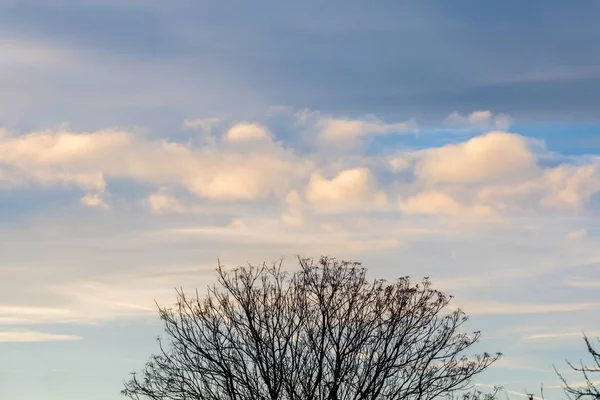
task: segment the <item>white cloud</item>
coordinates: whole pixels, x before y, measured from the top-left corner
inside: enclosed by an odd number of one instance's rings
[[[274,197],[285,204],[284,198],[291,191],[304,192],[309,203],[302,209],[285,206],[279,217],[289,226],[302,226],[308,206],[338,211],[382,209],[391,195],[405,214],[485,215],[542,210],[559,213],[585,209],[594,194],[600,192],[600,161],[591,158],[549,167],[541,165],[529,139],[516,134],[494,131],[457,143],[415,151],[406,151],[384,159],[361,157],[326,157],[320,153],[302,155],[274,140],[273,134],[262,124],[238,123],[225,132],[221,142],[205,143],[199,146],[152,139],[142,134],[113,129],[79,133],[65,130],[35,132],[19,136],[4,133],[0,138],[0,174],[5,187],[12,185],[73,186],[85,191],[80,203],[93,207],[108,208],[104,195],[113,179],[125,179],[151,188],[183,189],[194,197],[215,201],[257,201]],[[383,133],[391,127],[376,120],[350,121],[326,117],[314,113],[304,117],[309,125],[325,127],[327,135],[339,128],[340,137],[354,137],[368,131]],[[148,195],[146,202],[152,212],[192,212],[193,204],[183,206],[164,190]],[[380,187],[372,169],[383,162],[403,179],[392,186]],[[189,127],[201,122],[188,122]]]
[[[589,382],[587,381],[570,381],[568,385],[572,388],[584,388],[588,387],[590,383],[593,385],[600,385],[600,380],[590,380]],[[563,384],[559,384],[557,385],[553,385],[545,386],[545,387],[553,389],[564,389],[564,385]]]
[[[401,243],[399,239],[395,237],[381,237],[383,238],[371,239],[359,240],[355,240],[349,241],[347,247],[347,251],[351,253],[358,252],[356,253],[371,252],[376,251],[387,250],[399,247]]]
[[[80,336],[48,333],[28,330],[11,330],[7,331],[0,331],[0,342],[40,342],[63,341],[75,341],[83,339]]]
[[[545,182],[550,189],[548,193],[541,199],[541,204],[549,208],[558,209],[579,209],[583,208],[592,195],[600,190],[600,164],[575,166],[575,165],[562,165],[555,168],[546,169],[544,177]]]
[[[360,143],[360,139],[369,136],[393,134],[403,134],[415,132],[417,128],[416,122],[412,120],[396,123],[387,123],[371,114],[359,119],[339,118],[331,116],[323,115],[318,112],[304,110],[296,114],[297,121],[302,125],[309,125],[312,130],[316,133],[317,139],[321,144],[330,145],[346,149],[355,147]]]
[[[318,121],[317,126],[321,136],[325,141],[338,142],[353,141],[361,137],[368,135],[382,135],[392,133],[404,133],[409,131],[414,127],[412,123],[406,122],[389,124],[375,118],[369,118],[362,120],[342,119],[327,117]]]
[[[539,210],[563,212],[584,209],[594,194],[600,191],[599,162],[590,159],[585,163],[543,167],[531,147],[531,141],[520,135],[496,131],[472,138],[465,142],[398,154],[385,160],[393,171],[407,175],[412,180],[387,189],[377,187],[375,176],[362,160],[307,156],[301,157],[290,148],[274,142],[268,129],[260,124],[238,123],[225,132],[222,142],[198,146],[150,139],[144,135],[113,129],[87,133],[64,131],[43,131],[17,136],[5,133],[0,139],[0,171],[5,185],[68,185],[78,187],[85,191],[80,203],[93,207],[108,207],[102,196],[112,179],[124,179],[150,186],[185,189],[194,196],[214,201],[255,201],[275,196],[282,200],[292,190],[298,191],[307,180],[306,194],[310,204],[331,210],[347,210],[358,207],[382,208],[392,191],[396,191],[400,208],[404,213],[460,215],[481,215]],[[153,212],[188,212],[194,207],[183,207],[171,196],[162,192],[149,195],[146,201]],[[331,128],[343,127],[341,135],[353,136],[364,128],[363,121],[348,123],[318,115],[306,117]],[[284,210],[280,217],[290,226],[302,226],[303,212],[296,210]],[[371,131],[384,132],[387,128],[382,126]]]
[[[167,191],[163,188],[155,193],[149,195],[146,200],[151,212],[157,214],[161,214],[171,212],[176,213],[180,213],[184,211],[184,208],[178,200],[174,197],[166,192]]]
[[[96,208],[107,209],[111,207],[101,198],[101,196],[97,193],[93,193],[95,194],[87,194],[81,198],[80,199],[80,203],[89,207]]]
[[[411,161],[408,157],[404,156],[398,156],[396,157],[388,157],[388,165],[393,172],[398,173],[407,170],[412,167],[411,162]]]
[[[536,158],[529,148],[527,141],[524,137],[514,134],[495,131],[470,139],[465,142],[425,150],[417,162],[415,169],[418,178],[429,183],[436,183],[461,184],[466,185],[487,182],[521,179],[537,172]]]
[[[303,200],[297,190],[291,190],[286,196],[284,204],[285,206],[285,210],[280,216],[281,221],[287,226],[296,227],[302,227],[305,223],[305,219],[304,215],[306,211],[306,206]]]
[[[126,179],[158,186],[171,185],[183,187],[196,196],[216,200],[253,200],[286,193],[293,181],[307,173],[307,162],[297,158],[293,151],[271,142],[258,151],[238,146],[234,149],[225,147],[211,146],[194,147],[162,140],[150,140],[144,136],[117,130],[104,130],[91,133],[77,133],[65,131],[54,132],[50,131],[36,132],[17,137],[0,137],[0,164],[4,165],[2,174],[10,176],[12,181],[22,184],[53,185],[66,184],[102,194],[107,185],[106,180],[111,178]],[[233,138],[237,140],[243,137],[242,130],[234,130]]]
[[[82,317],[72,310],[64,308],[42,307],[15,305],[4,305],[0,304],[0,325],[29,324],[55,323],[80,322]]]
[[[345,211],[352,208],[371,207],[381,208],[387,204],[387,195],[382,191],[378,190],[374,181],[374,177],[369,169],[365,167],[343,170],[330,180],[318,173],[314,173],[311,178],[306,188],[306,197],[314,206],[332,211]]]
[[[583,331],[573,331],[571,332],[560,332],[540,333],[528,335],[523,338],[529,340],[555,340],[574,339],[583,340]],[[600,335],[600,331],[586,331],[585,334],[591,337]]]
[[[549,212],[571,212],[585,209],[592,196],[600,191],[600,162],[593,159],[577,164],[563,164],[553,167],[544,167],[531,148],[531,141],[519,135],[497,131],[493,131],[470,139],[465,142],[400,154],[386,159],[391,170],[397,173],[408,171],[412,177],[412,181],[396,183],[396,190],[399,194],[399,206],[404,213],[487,216],[495,213],[508,214],[543,210]]]
[[[460,214],[489,215],[493,212],[491,208],[482,205],[466,206],[460,203],[447,194],[437,191],[425,191],[406,199],[400,200],[399,207],[402,212],[410,214],[429,214],[427,215],[440,214],[453,215]]]
[[[542,314],[549,313],[572,312],[600,309],[600,303],[568,303],[546,304],[529,304],[511,303],[489,302],[475,302],[471,303],[466,303],[459,307],[469,314],[474,315],[487,314],[485,315],[504,314]]]
[[[464,116],[457,112],[454,112],[448,115],[444,120],[444,124],[451,126],[467,127],[485,129],[493,128],[500,130],[504,130],[508,129],[512,121],[511,117],[505,114],[498,114],[494,115],[490,110],[478,110]]]
[[[268,129],[262,125],[250,123],[238,123],[231,127],[227,132],[225,136],[225,139],[231,142],[245,142],[256,141],[269,140],[271,139],[271,135]]]

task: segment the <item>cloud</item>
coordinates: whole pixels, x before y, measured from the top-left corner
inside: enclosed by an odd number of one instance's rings
[[[582,228],[577,230],[569,232],[565,237],[569,240],[579,240],[587,237],[588,235],[588,231],[584,228]]]
[[[494,117],[494,125],[495,129],[502,130],[508,130],[513,121],[511,117],[509,115],[505,114],[499,114]]]
[[[388,160],[388,165],[393,172],[397,173],[408,170],[412,167],[411,161],[408,157],[404,156],[398,156],[394,157],[388,157],[387,162]]]
[[[399,180],[394,187],[399,196],[399,208],[406,213],[485,216],[493,214],[511,214],[536,211],[557,212],[573,212],[585,209],[594,194],[600,192],[600,162],[592,159],[574,164],[565,163],[549,168],[540,163],[538,156],[532,149],[532,141],[520,135],[498,131],[493,131],[462,142],[398,154],[387,159],[387,164],[394,173],[408,176],[408,181]]]
[[[231,127],[227,132],[225,136],[225,139],[230,142],[245,142],[271,140],[271,135],[268,129],[262,125],[250,123],[238,123]]]
[[[544,177],[545,183],[551,188],[550,193],[545,195],[541,200],[541,204],[547,207],[555,209],[562,209],[566,208],[577,209],[581,209],[590,198],[594,194],[600,191],[600,179],[599,168],[600,164],[578,166],[572,165],[564,165],[546,170]]]
[[[415,171],[418,178],[429,183],[454,184],[460,184],[464,185],[521,179],[537,172],[536,158],[531,151],[525,138],[519,135],[496,131],[472,138],[462,143],[448,145],[423,151],[416,164]]]
[[[220,118],[205,118],[203,119],[185,119],[182,123],[182,129],[187,130],[193,130],[199,132],[199,137],[203,143],[213,145],[216,143],[216,139],[213,134],[213,130],[216,124],[220,122]]]
[[[228,226],[228,227],[236,229],[247,229],[247,226],[242,219],[237,218],[233,218],[235,219],[232,219]]]
[[[314,173],[311,177],[306,189],[306,197],[310,203],[320,208],[326,209],[330,211],[346,211],[350,208],[372,207],[381,208],[387,204],[387,195],[382,191],[378,190],[374,181],[374,178],[369,168],[361,168],[347,169],[338,173],[335,177],[328,179],[319,173]]]
[[[88,207],[109,208],[105,193],[115,197],[111,191],[112,182],[124,180],[148,190],[145,203],[152,213],[189,213],[197,209],[194,201],[237,202],[276,201],[281,206],[280,217],[290,227],[301,227],[311,206],[320,211],[382,210],[392,200],[403,214],[445,215],[478,217],[542,211],[563,213],[583,210],[600,190],[600,160],[588,157],[550,167],[542,165],[539,158],[545,150],[540,143],[514,133],[492,131],[461,142],[414,151],[404,151],[388,157],[349,155],[327,156],[319,150],[303,155],[281,141],[263,124],[240,122],[226,129],[217,139],[199,144],[153,139],[144,134],[112,128],[90,132],[72,132],[65,127],[16,135],[5,132],[0,138],[0,174],[5,188],[45,186],[73,187],[84,191],[79,201]],[[372,120],[337,124],[343,120],[312,113],[299,119],[312,126],[342,127],[341,136],[356,137],[357,132],[385,132],[390,126]],[[290,207],[285,199],[292,192],[303,193],[306,205]],[[395,182],[380,178],[380,166],[387,166],[394,174]],[[182,190],[189,201],[184,205],[170,193]],[[188,122],[188,126],[200,126],[206,122]],[[364,131],[366,124],[372,127]]]
[[[430,215],[439,214],[451,215],[462,214],[485,215],[490,215],[492,212],[491,208],[482,205],[466,206],[458,202],[447,194],[436,191],[426,191],[398,202],[399,208],[402,212],[410,214],[426,214]]]
[[[322,144],[340,146],[345,149],[355,147],[360,143],[360,139],[371,136],[393,134],[403,134],[415,132],[417,128],[417,123],[413,120],[396,123],[387,123],[371,114],[359,119],[338,118],[324,115],[318,112],[304,110],[296,114],[297,121],[302,125],[308,125],[310,129],[316,133],[318,142]]]
[[[285,210],[280,216],[281,221],[287,226],[296,227],[300,227],[306,224],[305,218],[306,206],[303,200],[297,190],[291,190],[287,195],[284,202],[285,206]]]
[[[216,124],[221,121],[219,118],[206,118],[202,119],[185,119],[182,123],[182,129],[189,129],[194,130],[198,129],[203,130],[209,130]]]
[[[493,385],[484,383],[474,383],[474,386],[479,387],[484,387],[492,389],[498,389],[506,394],[509,399],[508,394],[529,399],[530,397],[528,394],[511,390],[508,390],[503,387],[498,387],[497,385]],[[498,361],[493,364],[495,368],[499,366],[507,357],[503,356]],[[543,370],[528,368],[524,368],[517,366],[516,369],[523,369],[539,371],[546,371],[548,370]],[[544,400],[542,397],[536,396],[534,394],[533,398],[539,400]],[[549,386],[543,386],[546,388]],[[515,367],[510,366],[514,369]]]
[[[308,208],[314,207],[321,211],[381,210],[392,198],[403,214],[491,216],[537,211],[556,212],[571,212],[585,209],[594,195],[600,191],[600,161],[593,158],[582,158],[551,167],[544,166],[538,159],[544,150],[540,143],[514,133],[492,131],[461,142],[414,151],[404,151],[386,158],[374,156],[326,156],[319,151],[303,155],[279,140],[264,124],[240,122],[225,130],[218,140],[195,144],[153,139],[144,134],[114,128],[88,132],[72,132],[65,127],[55,130],[36,131],[18,136],[5,132],[0,138],[0,173],[4,187],[58,186],[80,188],[84,193],[79,202],[89,207],[110,208],[105,199],[113,182],[125,180],[149,190],[145,202],[152,213],[187,213],[197,209],[193,201],[234,202],[251,202],[275,199],[284,208],[279,216],[290,227],[303,225]],[[328,125],[332,130],[341,120],[314,113],[302,118],[314,126]],[[390,169],[398,180],[391,185],[378,183],[382,164]],[[284,198],[294,191],[305,195],[306,205],[291,207]],[[339,132],[352,137],[364,128],[363,121],[354,121]],[[184,206],[169,193],[181,190],[192,199]],[[383,125],[370,131],[384,132],[388,128]],[[199,126],[205,122],[188,122],[189,126]]]
[[[589,384],[595,385],[600,385],[600,380],[590,380],[589,382],[587,381],[570,381],[568,385],[572,388],[585,388],[589,387]],[[546,386],[547,388],[556,389],[564,389],[564,384],[560,384],[558,385],[552,385]]]
[[[198,197],[215,200],[255,200],[275,195],[284,195],[294,180],[306,174],[307,161],[298,159],[294,152],[268,140],[259,150],[241,147],[230,148],[225,144],[196,147],[163,140],[152,140],[142,135],[115,129],[110,129],[87,133],[80,133],[65,131],[49,131],[35,132],[15,137],[7,136],[0,138],[0,162],[2,174],[11,177],[10,181],[23,185],[69,185],[100,194],[104,192],[110,179],[127,179],[140,183],[162,186],[169,185],[183,188]],[[255,127],[237,126],[228,132],[230,138],[237,141],[254,137],[263,131]],[[87,199],[93,199],[94,193]]]
[[[151,212],[155,214],[160,214],[172,212],[175,213],[180,213],[184,211],[184,208],[178,200],[174,197],[167,193],[165,189],[163,188],[155,193],[149,195],[146,200]]]
[[[396,237],[381,237],[383,238],[360,240],[353,240],[348,243],[347,251],[351,253],[362,253],[368,251],[376,251],[387,250],[399,247],[401,245],[401,241]]]
[[[600,281],[598,280],[594,280],[576,281],[575,280],[567,282],[567,286],[579,288],[589,288],[591,289],[600,288]]]
[[[0,331],[0,342],[18,342],[22,343],[37,342],[70,341],[75,341],[83,339],[80,336],[48,333],[28,330],[11,330],[7,331]]]
[[[448,115],[444,120],[444,125],[463,127],[478,128],[483,129],[494,128],[500,130],[504,130],[508,129],[512,121],[511,117],[505,114],[498,114],[494,115],[490,110],[479,110],[465,116],[464,116],[457,112],[454,112]]]
[[[111,207],[101,198],[101,196],[97,193],[93,193],[95,194],[87,194],[80,199],[80,203],[89,207],[96,208],[107,209]]]
[[[583,331],[575,331],[571,332],[561,332],[541,333],[528,335],[523,338],[529,340],[558,340],[571,339],[575,338],[579,340],[583,340]],[[585,334],[591,337],[600,335],[600,331],[586,331]]]
[[[548,304],[521,304],[486,302],[467,303],[460,307],[465,310],[468,314],[475,315],[479,315],[483,314],[490,315],[495,315],[510,314],[514,315],[523,314],[541,314],[550,313],[573,312],[600,309],[600,303],[570,303]]]
[[[4,305],[0,304],[0,325],[27,324],[56,323],[80,322],[82,320],[82,316],[70,309],[62,308],[45,307]]]

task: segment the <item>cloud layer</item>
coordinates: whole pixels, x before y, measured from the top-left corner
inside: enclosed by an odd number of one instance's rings
[[[473,136],[461,142],[398,152],[385,159],[365,155],[348,159],[343,153],[324,158],[328,150],[317,145],[308,153],[295,149],[293,144],[278,140],[268,127],[259,122],[236,122],[224,127],[207,142],[185,142],[153,138],[142,132],[108,129],[91,132],[78,132],[62,129],[10,134],[5,130],[0,138],[0,171],[5,187],[72,187],[82,191],[80,204],[107,210],[112,206],[106,199],[107,192],[115,200],[110,186],[123,180],[148,189],[146,203],[150,211],[158,214],[171,212],[180,213],[194,209],[182,205],[175,193],[181,193],[192,201],[241,202],[274,201],[278,207],[289,208],[289,195],[294,192],[294,211],[299,219],[300,207],[317,212],[342,212],[352,210],[393,210],[407,214],[432,214],[483,216],[538,212],[583,212],[600,188],[599,159],[591,157],[552,165],[544,164],[545,150],[542,143],[517,134],[496,130]],[[404,124],[340,120],[314,113],[304,119],[316,118],[314,138],[325,136],[352,143],[361,136],[401,130]],[[380,173],[385,167],[393,174],[384,179]]]

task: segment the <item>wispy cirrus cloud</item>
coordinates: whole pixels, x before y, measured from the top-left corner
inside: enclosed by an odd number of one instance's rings
[[[481,302],[464,305],[464,307],[469,313],[474,315],[481,314],[491,315],[500,314],[534,314],[557,313],[600,309],[600,303],[567,303],[545,304],[522,304],[495,302]]]
[[[41,332],[29,330],[12,330],[4,331],[0,330],[0,342],[24,343],[39,342],[73,341],[81,340],[83,338],[75,335],[55,334],[56,333]]]

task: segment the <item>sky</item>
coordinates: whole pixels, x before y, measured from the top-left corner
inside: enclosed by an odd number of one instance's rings
[[[576,384],[582,380],[564,362],[587,357],[581,333],[600,337],[600,299],[600,102],[599,1],[519,1],[296,1],[0,0],[0,399],[29,400],[119,399],[123,381],[157,349],[155,339],[161,332],[154,301],[167,306],[175,301],[175,287],[203,290],[214,282],[217,260],[229,267],[286,258],[285,264],[294,269],[294,254],[310,257],[325,255],[362,262],[373,278],[430,277],[434,287],[454,295],[452,307],[460,307],[470,316],[469,329],[482,331],[481,351],[502,352],[504,358],[474,380],[483,389],[499,384],[513,400],[528,392],[538,394],[543,383],[547,400],[563,398],[553,364]]]

